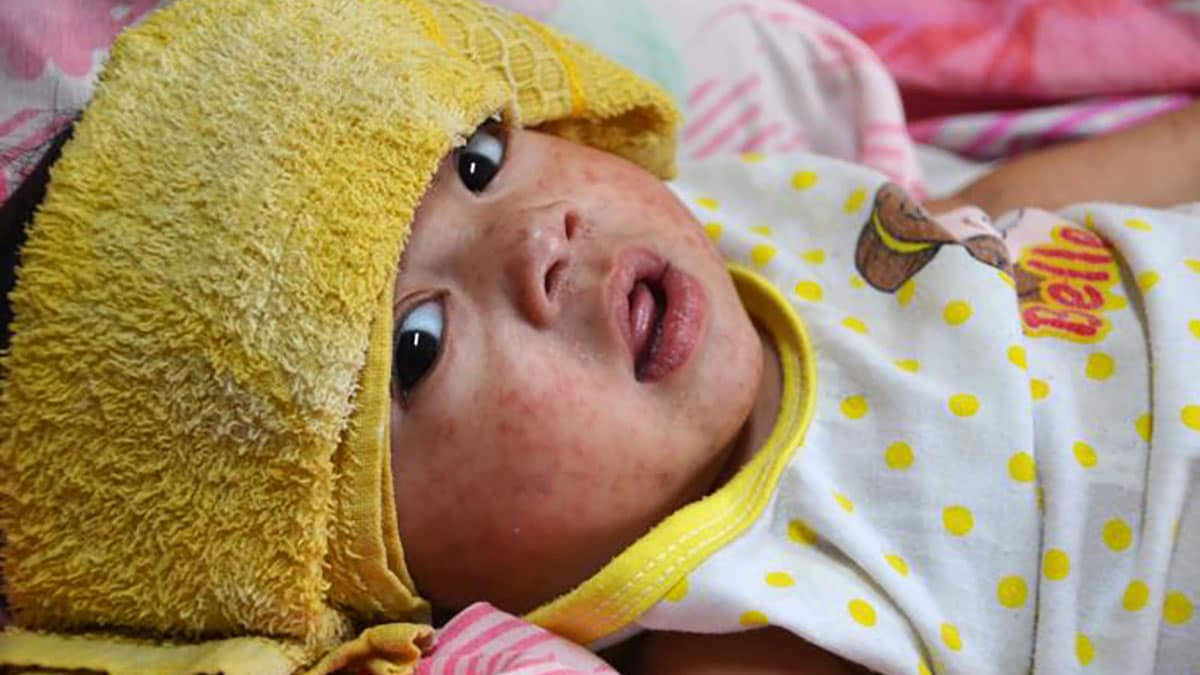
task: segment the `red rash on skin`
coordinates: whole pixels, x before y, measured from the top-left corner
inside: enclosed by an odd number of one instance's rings
[[[398,319],[421,302],[441,299],[445,318],[441,352],[433,368],[391,413],[392,461],[398,520],[406,561],[421,594],[441,609],[454,610],[481,599],[515,613],[526,612],[580,584],[667,515],[708,493],[755,403],[763,367],[763,346],[736,294],[724,264],[696,220],[657,178],[617,157],[536,132],[512,130],[501,170],[483,192],[474,195],[461,184],[452,161],[444,162],[415,219],[395,289]],[[606,283],[621,252],[645,248],[696,280],[704,294],[706,323],[693,351],[682,366],[657,382],[638,381],[624,336],[614,320]],[[561,264],[554,292],[544,291],[550,262]]]

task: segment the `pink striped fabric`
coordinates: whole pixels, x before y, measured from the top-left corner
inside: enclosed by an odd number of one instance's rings
[[[909,125],[909,132],[915,141],[936,145],[968,158],[987,160],[1006,158],[1048,145],[1116,131],[1141,123],[1156,116],[1188,105],[1192,99],[1186,94],[1102,97],[1067,104],[1009,111],[966,114],[925,120]]]
[[[754,152],[771,154],[806,150],[872,166],[915,193],[922,193],[922,179],[894,81],[868,47],[848,31],[800,4],[786,0],[656,0],[653,7],[664,17],[682,49],[682,58],[690,85],[685,96],[687,123],[681,136],[681,155],[688,160],[700,160],[723,154]]]
[[[41,149],[60,131],[70,122],[71,115],[40,112],[30,108],[25,108],[5,120],[0,120],[0,203],[7,199],[9,195],[21,182],[27,174],[41,157]]]
[[[417,675],[616,675],[614,671],[602,660],[586,649],[484,603],[477,603],[460,613],[438,632],[434,648],[421,660],[416,669]]]

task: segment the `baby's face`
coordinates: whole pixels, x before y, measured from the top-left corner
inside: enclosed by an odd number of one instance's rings
[[[395,359],[391,432],[397,511],[407,562],[420,592],[436,606],[451,610],[480,599],[517,613],[529,610],[582,582],[666,515],[708,492],[753,404],[762,367],[762,347],[720,258],[694,218],[655,177],[623,159],[548,135],[484,125],[461,150],[447,158],[420,206],[395,285]]]

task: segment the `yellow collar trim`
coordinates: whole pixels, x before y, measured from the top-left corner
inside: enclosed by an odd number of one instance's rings
[[[620,631],[642,615],[711,555],[747,529],[759,517],[773,493],[781,473],[802,441],[813,412],[816,391],[815,370],[811,347],[805,328],[793,307],[772,284],[748,268],[731,264],[729,270],[742,301],[751,316],[763,325],[775,341],[781,359],[782,389],[779,418],[762,449],[724,486],[712,494],[675,512],[610,562],[602,570],[574,590],[528,615],[526,619],[580,644],[588,645]]]
[[[883,227],[877,211],[874,211],[871,217],[873,226],[876,233],[880,238],[888,249],[900,253],[913,253],[929,249],[937,244],[926,242],[908,242],[896,238]]]

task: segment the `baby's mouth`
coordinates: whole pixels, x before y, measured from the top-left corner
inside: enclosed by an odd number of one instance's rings
[[[707,298],[703,287],[697,279],[647,249],[631,248],[621,253],[607,283],[612,322],[628,347],[636,381],[650,383],[662,380],[685,365],[703,339],[707,323]]]
[[[646,365],[653,361],[662,332],[662,325],[666,307],[666,301],[660,278],[637,279],[628,297],[631,346],[634,357],[636,378],[642,379]]]

